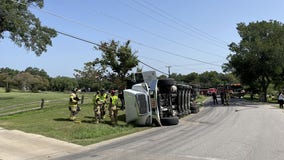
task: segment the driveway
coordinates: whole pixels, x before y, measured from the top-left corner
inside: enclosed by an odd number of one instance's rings
[[[29,159],[27,160],[48,159],[54,157],[54,156],[65,155],[76,152],[83,148],[82,146],[70,143],[39,135],[27,133],[17,130],[7,130],[0,127],[0,160],[18,160]]]

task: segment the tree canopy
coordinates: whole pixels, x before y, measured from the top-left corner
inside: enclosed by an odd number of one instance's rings
[[[20,71],[8,68],[0,68],[0,87],[5,87],[6,91],[6,92],[10,92],[13,89],[17,89],[25,91],[30,91],[34,92],[51,90],[54,91],[62,91],[71,90],[72,88],[79,87],[77,82],[75,78],[65,77],[60,77],[60,76],[53,78],[51,77],[42,69],[35,68],[31,67],[27,67],[24,71]]]
[[[201,87],[204,88],[218,87],[219,85],[223,85],[237,83],[241,82],[235,77],[235,76],[230,73],[230,74],[217,73],[216,71],[207,71],[200,74],[193,72],[186,75],[184,75],[173,73],[171,74],[171,78],[175,79],[176,81],[181,82],[187,83],[191,85],[196,85]],[[165,78],[165,76],[161,76],[158,78]]]
[[[20,47],[24,46],[28,50],[32,50],[38,56],[47,51],[47,45],[52,46],[51,38],[56,37],[57,33],[55,30],[41,25],[40,21],[35,15],[30,12],[28,8],[32,5],[37,7],[42,8],[44,4],[44,0],[23,0],[19,1],[19,0],[14,1],[10,0],[0,0],[0,38],[5,38],[3,33],[7,32],[9,33],[9,37],[14,43]]]
[[[92,86],[92,89],[98,89],[108,84],[106,89],[111,88],[124,89],[126,86],[126,78],[129,74],[128,72],[138,65],[138,57],[136,56],[136,52],[131,49],[130,45],[130,41],[125,42],[122,46],[119,41],[112,40],[109,42],[103,42],[95,48],[103,52],[101,58],[96,58],[94,61],[85,63],[84,70],[80,70],[76,69],[75,77],[81,82],[85,83],[84,87],[85,86]],[[84,82],[90,82],[88,85]]]
[[[120,43],[121,42],[112,40],[113,41],[107,42],[101,42],[101,43],[98,49],[102,51],[102,57],[98,62],[103,66],[110,67],[113,72],[117,74],[118,77],[122,78],[126,77],[127,73],[131,70],[138,65],[138,58],[135,54],[137,53],[135,51],[133,52],[130,46],[130,41],[128,40],[124,45],[120,45]]]
[[[234,42],[229,45],[229,49],[234,52],[227,57],[228,63],[225,63],[223,66],[224,71],[228,71],[234,74],[239,77],[242,83],[249,85],[253,89],[259,88],[263,96],[263,100],[266,101],[266,97],[267,89],[270,83],[276,83],[283,80],[284,76],[284,28],[283,24],[277,21],[272,21],[268,21],[252,22],[247,25],[245,23],[241,23],[237,24],[237,29],[240,36],[241,40],[238,44]]]

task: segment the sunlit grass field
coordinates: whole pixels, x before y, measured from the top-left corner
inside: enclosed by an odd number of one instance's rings
[[[30,108],[37,108],[37,109],[14,114],[6,116],[0,116],[0,127],[8,129],[14,129],[21,130],[26,132],[38,134],[50,137],[81,145],[87,145],[114,138],[147,129],[150,127],[136,127],[130,124],[126,124],[124,111],[119,110],[118,119],[119,117],[118,126],[113,126],[110,122],[110,118],[107,116],[104,123],[98,124],[94,124],[94,119],[93,106],[91,102],[93,93],[84,94],[84,104],[80,105],[82,110],[77,117],[82,123],[76,123],[69,120],[69,114],[68,105],[69,93],[51,92],[34,93],[13,91],[9,93],[5,93],[3,89],[0,89],[0,114],[12,112],[19,110],[24,110]],[[41,99],[45,99],[44,108],[40,110]],[[83,94],[79,94],[80,98]]]
[[[95,125],[92,100],[93,93],[84,93],[84,104],[80,105],[82,109],[77,116],[81,123],[76,123],[68,119],[70,114],[68,107],[69,93],[55,92],[43,92],[37,93],[14,91],[5,94],[4,88],[0,88],[0,116],[0,127],[8,129],[14,129],[21,130],[25,132],[38,134],[81,145],[85,146],[106,140],[144,130],[151,128],[149,127],[138,127],[125,122],[125,112],[119,109],[118,118],[118,125],[114,126],[110,123],[110,118],[107,116],[104,123],[96,124]],[[196,103],[204,101],[207,97],[203,96],[199,96]],[[44,99],[44,106],[41,110],[41,99]],[[79,97],[82,97],[83,93],[79,93]]]

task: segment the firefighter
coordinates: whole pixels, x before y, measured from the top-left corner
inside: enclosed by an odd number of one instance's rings
[[[116,125],[117,125],[117,121],[118,107],[118,99],[119,99],[117,95],[115,95],[115,91],[113,89],[111,92],[109,104],[109,115],[111,119],[111,122],[115,124]]]
[[[73,122],[76,118],[76,116],[80,110],[80,106],[79,108],[78,103],[80,100],[77,95],[78,88],[77,90],[77,88],[73,88],[75,89],[72,89],[72,93],[70,94],[69,103],[70,119],[71,120],[73,120]]]
[[[225,95],[225,91],[224,88],[219,89],[222,90],[220,92],[221,104],[224,104]]]
[[[224,97],[224,105],[229,105],[230,94],[228,89],[227,91],[226,89]]]
[[[94,111],[96,122],[96,123],[100,123],[99,122],[104,120],[106,111],[105,107],[107,102],[107,94],[103,91],[105,90],[100,90],[99,94],[95,95]]]

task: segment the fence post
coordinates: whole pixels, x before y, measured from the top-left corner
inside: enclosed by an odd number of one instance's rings
[[[81,104],[85,103],[84,102],[84,93],[81,97]]]
[[[41,105],[40,108],[43,109],[44,105],[44,99],[42,97],[41,101]]]

